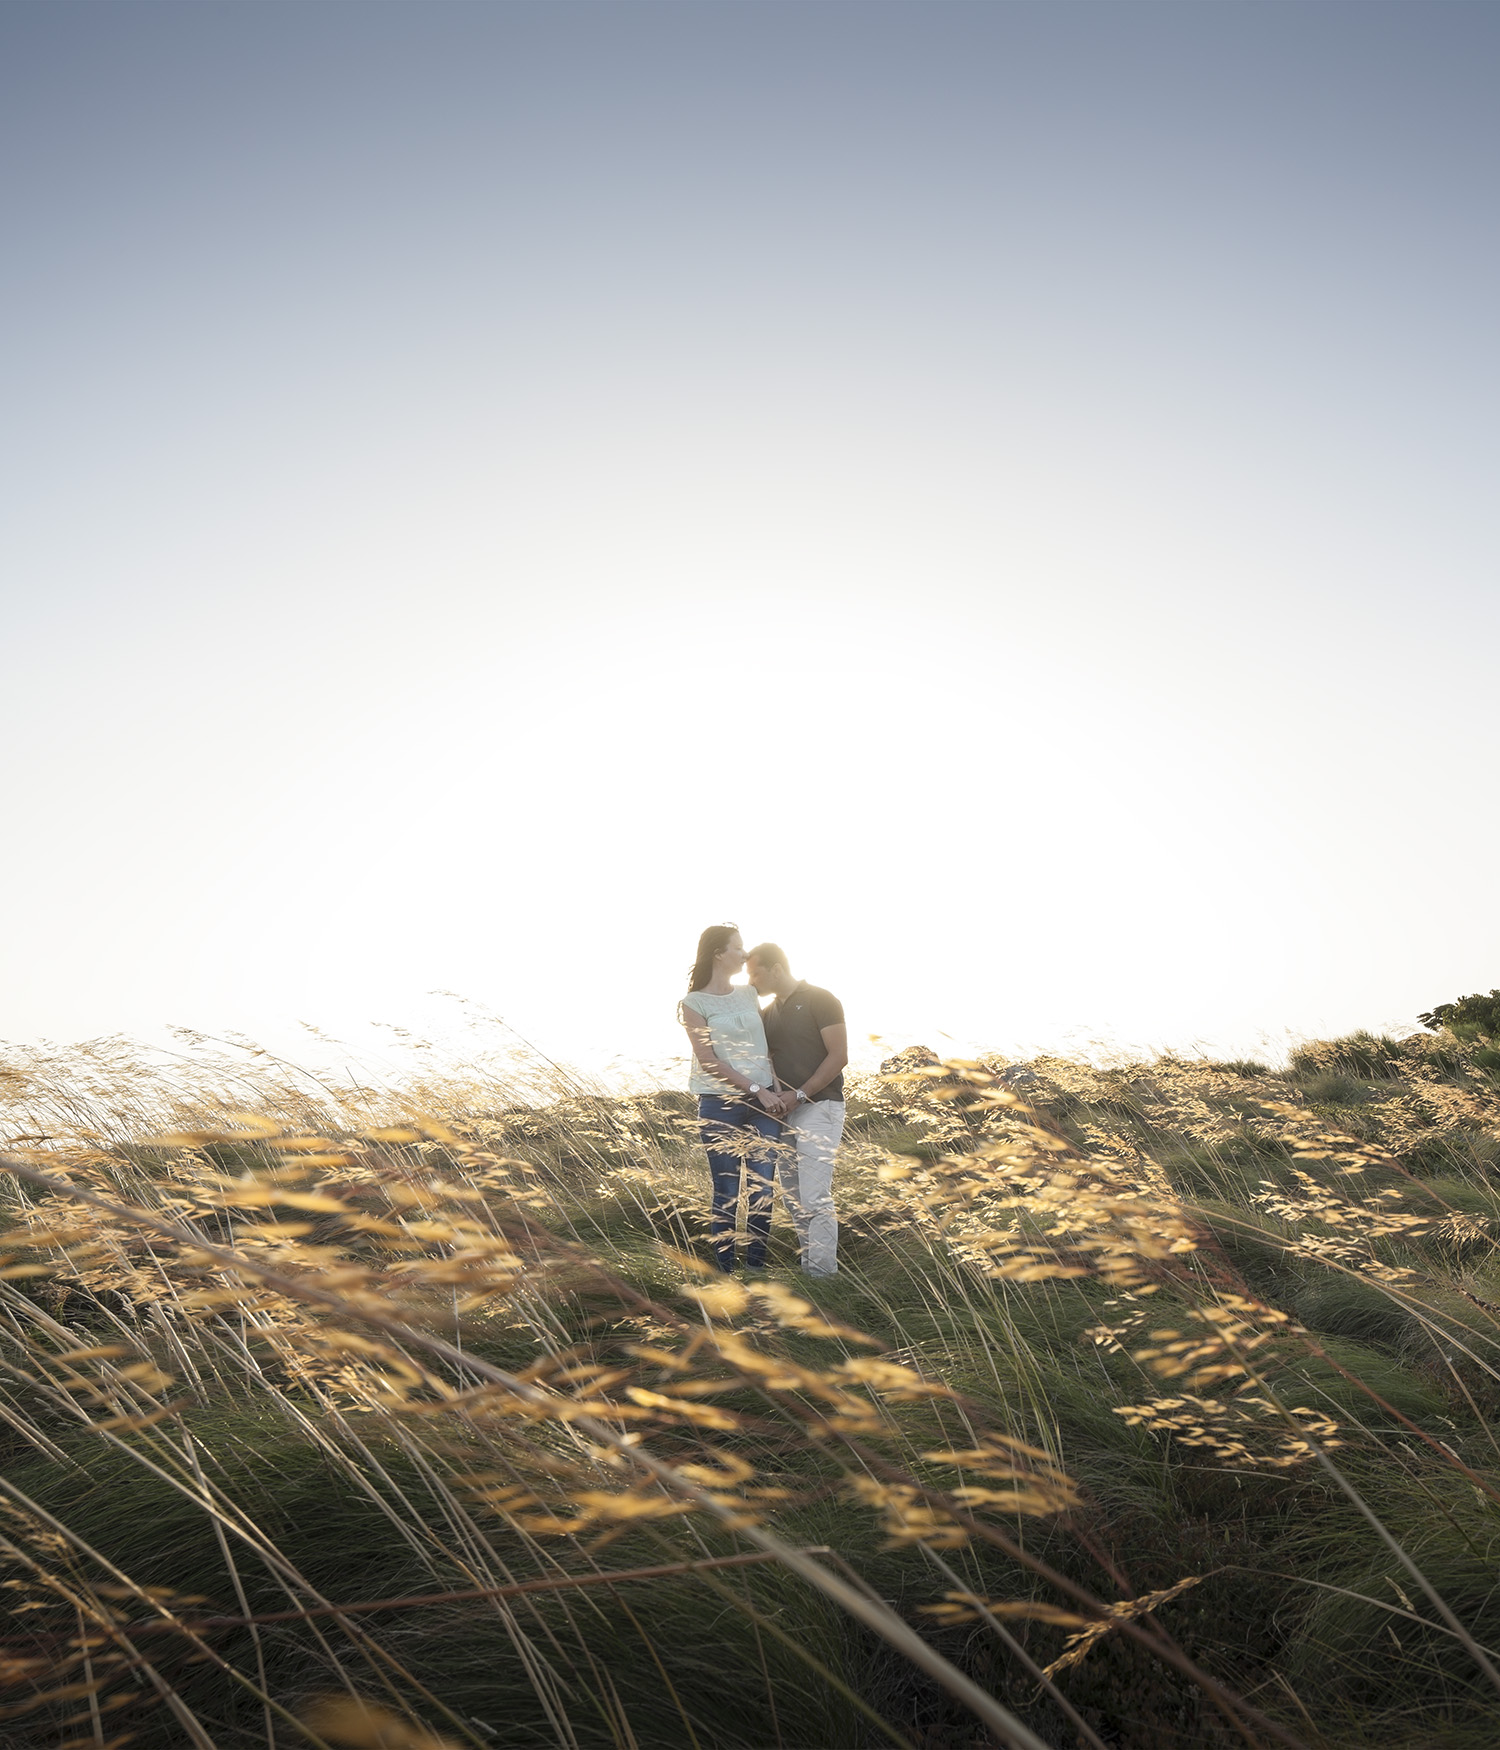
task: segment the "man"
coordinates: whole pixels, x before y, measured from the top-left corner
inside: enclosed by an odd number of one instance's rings
[[[842,1004],[829,992],[792,977],[784,951],[774,943],[762,943],[747,955],[748,980],[760,996],[775,998],[762,1015],[770,1058],[780,1086],[780,1108],[785,1128],[784,1141],[795,1145],[795,1157],[779,1168],[784,1199],[798,1234],[802,1270],[812,1276],[828,1276],[837,1272],[837,1225],[832,1188],[833,1170],[845,1120],[843,1070],[848,1061],[847,1032]]]

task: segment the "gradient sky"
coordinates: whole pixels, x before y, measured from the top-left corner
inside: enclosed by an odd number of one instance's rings
[[[436,1026],[433,989],[462,991],[565,1058],[659,1060],[679,1049],[671,1012],[699,929],[727,917],[845,996],[854,1035],[1022,1050],[1101,1041],[1246,1053],[1297,1035],[1388,1024],[1500,978],[1496,505],[1500,8],[1487,4],[817,3],[56,3],[0,4],[0,166],[4,208],[3,579],[6,853],[0,1037],[72,1039],[175,1022],[291,1040],[298,1017],[346,1033],[371,1019]]]

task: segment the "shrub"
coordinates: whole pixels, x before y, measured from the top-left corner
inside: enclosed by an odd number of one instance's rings
[[[1448,1080],[1460,1080],[1469,1070],[1471,1061],[1469,1051],[1450,1031],[1437,1035],[1416,1033],[1403,1042],[1403,1056],[1407,1063],[1430,1070],[1440,1078]]]
[[[1355,1105],[1363,1103],[1367,1097],[1367,1090],[1351,1076],[1334,1070],[1325,1070],[1309,1074],[1301,1085],[1309,1102],[1319,1105]]]
[[[1386,1035],[1374,1035],[1364,1029],[1335,1040],[1305,1042],[1289,1055],[1289,1073],[1298,1080],[1330,1073],[1367,1080],[1390,1080],[1398,1078],[1401,1072],[1403,1052],[1400,1042]]]
[[[1445,1028],[1461,1040],[1491,1039],[1500,1034],[1500,989],[1492,989],[1487,996],[1476,993],[1439,1005],[1418,1017],[1422,1025],[1434,1030]]]

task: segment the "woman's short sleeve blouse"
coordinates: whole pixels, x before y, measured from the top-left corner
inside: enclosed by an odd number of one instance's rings
[[[742,985],[721,996],[702,990],[688,993],[682,1004],[706,1022],[715,1054],[725,1063],[760,1086],[770,1086],[773,1079],[758,999],[752,987]],[[689,1084],[690,1091],[696,1094],[725,1094],[726,1082],[706,1072],[694,1057]]]

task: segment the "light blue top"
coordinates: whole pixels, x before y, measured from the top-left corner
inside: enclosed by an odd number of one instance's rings
[[[740,986],[721,996],[704,990],[694,991],[683,998],[683,1006],[700,1016],[707,1025],[715,1054],[727,1065],[760,1086],[771,1086],[773,1077],[757,995],[751,986]],[[733,1097],[736,1090],[728,1083],[704,1070],[695,1056],[688,1086],[692,1093]]]

